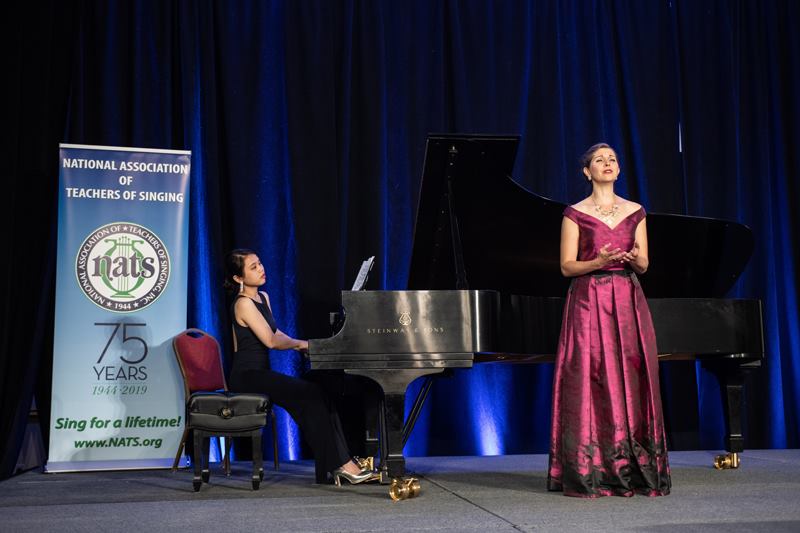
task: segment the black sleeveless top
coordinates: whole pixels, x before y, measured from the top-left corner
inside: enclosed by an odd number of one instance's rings
[[[249,327],[242,326],[235,320],[235,305],[239,297],[248,297],[240,294],[236,298],[231,306],[231,315],[234,333],[236,338],[237,350],[234,354],[232,371],[243,369],[269,369],[269,350],[257,337]],[[263,295],[259,292],[260,302],[253,301],[274,334],[277,330],[277,325],[269,307],[264,299]]]

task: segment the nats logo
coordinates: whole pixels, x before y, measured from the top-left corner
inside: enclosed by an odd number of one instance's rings
[[[75,265],[78,284],[85,295],[98,306],[111,311],[123,313],[138,311],[151,304],[164,292],[170,278],[170,261],[168,251],[159,237],[144,226],[129,222],[115,222],[96,229],[84,240],[78,251]]]

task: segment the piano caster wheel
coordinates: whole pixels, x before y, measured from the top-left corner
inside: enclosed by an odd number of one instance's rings
[[[393,501],[398,501],[412,498],[418,496],[421,490],[420,483],[417,478],[410,477],[408,478],[394,478],[389,490],[389,495]]]
[[[715,469],[721,470],[726,469],[737,469],[740,465],[740,461],[738,453],[734,452],[730,453],[716,456],[714,460],[714,465]]]

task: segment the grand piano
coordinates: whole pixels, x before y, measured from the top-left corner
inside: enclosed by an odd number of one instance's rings
[[[468,368],[477,363],[533,363],[554,361],[568,279],[561,277],[558,253],[563,204],[535,195],[510,179],[519,140],[516,136],[432,135],[428,137],[407,291],[342,291],[343,322],[334,337],[310,340],[308,354],[311,370],[339,370],[369,378],[379,385],[384,395],[378,410],[381,482],[393,482],[394,494],[413,494],[418,487],[405,478],[404,447],[435,376],[453,368]],[[724,299],[748,262],[755,243],[750,229],[740,224],[717,219],[649,213],[650,270],[640,279],[651,309],[657,337],[659,360],[698,360],[719,379],[725,417],[727,454],[716,457],[716,468],[737,468],[744,443],[742,432],[742,389],[747,371],[759,367],[764,356],[761,301],[754,299]],[[406,420],[404,413],[407,386],[419,377],[426,377]],[[687,248],[687,239],[698,253],[687,257],[670,252]]]

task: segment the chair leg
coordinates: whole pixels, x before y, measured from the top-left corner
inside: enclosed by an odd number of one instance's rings
[[[187,436],[190,428],[186,426],[183,432],[179,445],[172,467],[172,472],[176,471],[184,448]]]
[[[253,490],[258,490],[260,482],[263,478],[263,461],[262,442],[261,435],[262,429],[259,429],[252,432],[252,449],[253,463],[252,484]]]
[[[232,442],[232,437],[227,435],[224,439],[225,443],[224,450],[224,467],[226,476],[229,477],[231,476],[231,472],[230,453]]]
[[[273,456],[274,470],[279,470],[278,440],[277,437],[277,429],[276,418],[273,411],[271,411],[272,425]]]
[[[202,451],[203,445],[203,439],[202,432],[198,430],[195,430],[193,439],[194,443],[194,455],[193,468],[194,472],[193,481],[194,492],[199,491],[203,481],[201,472],[203,459],[203,455]]]
[[[211,440],[210,435],[206,435],[202,442],[203,453],[202,466],[203,464],[202,473],[202,478],[203,482],[208,483],[210,478],[210,442]]]

